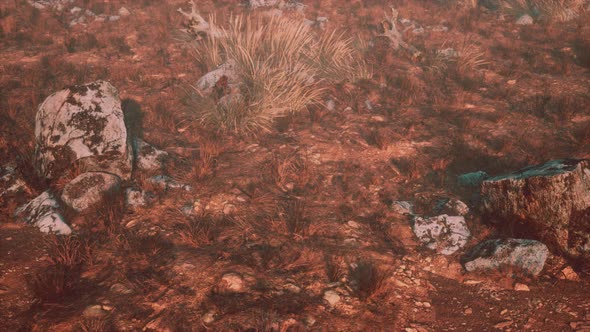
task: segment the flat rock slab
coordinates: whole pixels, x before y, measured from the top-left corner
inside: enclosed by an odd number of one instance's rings
[[[45,233],[55,233],[61,235],[66,235],[71,234],[72,230],[66,223],[59,211],[59,204],[53,195],[48,191],[46,191],[25,205],[18,208],[15,213],[15,218],[21,221],[35,226]]]
[[[463,265],[467,271],[471,272],[476,271],[502,270],[506,269],[517,270],[527,275],[536,276],[542,271],[545,262],[549,254],[548,247],[539,241],[524,239],[497,239],[483,242],[474,247],[462,260]]]
[[[467,226],[463,216],[457,216],[439,215],[439,216],[427,218],[419,217],[414,217],[413,232],[423,244],[430,249],[435,250],[444,255],[450,255],[465,246],[471,234]]]
[[[551,161],[545,164],[526,168],[506,175],[490,178],[482,183],[481,192],[481,208],[484,218],[495,222],[506,223],[514,223],[519,232],[518,236],[529,236],[539,239],[556,250],[576,256],[590,258],[590,227],[587,223],[590,219],[590,160],[565,159]]]
[[[133,154],[130,145],[127,140],[127,133],[120,101],[117,89],[105,81],[97,81],[89,84],[75,86],[57,92],[46,98],[39,108],[36,117],[35,129],[36,145],[35,153],[36,167],[40,175],[49,179],[58,178],[71,166],[73,162],[79,160],[86,171],[103,171],[115,174],[124,179],[130,179]]]
[[[61,197],[63,202],[78,212],[83,212],[93,207],[100,205],[104,200],[106,195],[117,193],[120,189],[121,181],[119,177],[112,174],[100,172],[87,172],[78,176],[65,186]]]

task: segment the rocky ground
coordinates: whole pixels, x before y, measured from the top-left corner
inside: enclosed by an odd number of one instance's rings
[[[219,21],[235,12],[273,13],[307,20],[314,30],[337,29],[357,39],[374,74],[372,79],[331,85],[323,104],[279,121],[271,134],[245,138],[216,134],[194,123],[186,92],[205,73],[183,33],[190,4],[184,1],[7,1],[0,3],[0,322],[1,330],[74,331],[288,331],[311,330],[344,331],[590,331],[589,269],[590,173],[586,159],[590,157],[590,18],[586,9],[552,20],[492,9],[489,1],[471,9],[468,2],[426,1],[283,2],[265,1],[206,1],[198,3],[200,14],[216,14]],[[382,24],[392,5],[400,12],[395,25],[401,34],[393,39]]]

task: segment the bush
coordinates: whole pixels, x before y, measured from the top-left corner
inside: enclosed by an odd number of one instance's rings
[[[215,86],[214,93],[205,94],[196,87],[193,92],[189,104],[190,109],[196,116],[196,120],[206,127],[220,133],[231,133],[241,135],[254,135],[270,131],[275,119],[304,110],[310,105],[318,102],[324,91],[326,84],[346,80],[353,80],[370,76],[360,55],[352,45],[352,41],[335,32],[317,34],[304,23],[281,17],[268,18],[247,16],[231,17],[229,28],[218,28],[212,18],[209,23],[214,33],[210,33],[195,46],[198,61],[210,70],[222,64],[232,64],[235,72],[235,82],[228,82],[228,77],[221,77]]]

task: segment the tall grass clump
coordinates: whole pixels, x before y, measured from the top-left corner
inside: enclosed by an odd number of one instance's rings
[[[328,84],[349,80],[354,80],[370,76],[360,53],[353,46],[352,39],[335,32],[316,32],[304,23],[283,17],[255,17],[248,15],[232,16],[227,27],[218,27],[210,16],[211,33],[201,40],[197,40],[195,47],[198,62],[210,71],[221,65],[232,67],[231,73],[220,77],[211,91],[205,92],[198,87],[194,88],[189,104],[190,110],[200,124],[221,134],[254,135],[271,131],[274,121],[278,118],[305,110],[311,105],[319,102]]]

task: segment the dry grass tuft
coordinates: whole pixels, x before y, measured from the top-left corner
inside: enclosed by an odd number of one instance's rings
[[[552,20],[560,22],[568,21],[578,16],[584,9],[585,2],[582,0],[502,0],[502,9],[506,12],[517,17],[527,14],[534,18],[538,18],[548,20]]]
[[[191,112],[196,113],[196,120],[204,126],[220,133],[254,136],[271,131],[275,120],[290,114],[306,110],[308,106],[319,102],[324,90],[325,83],[366,77],[370,75],[361,57],[352,45],[352,40],[334,32],[317,36],[305,23],[282,17],[255,17],[242,15],[231,18],[228,28],[216,27],[214,18],[210,18],[210,24],[218,34],[210,34],[195,46],[198,61],[210,70],[221,64],[232,63],[236,71],[237,86],[229,86],[225,83],[223,89],[209,95],[195,88],[188,103]],[[216,85],[223,80],[223,76]]]

